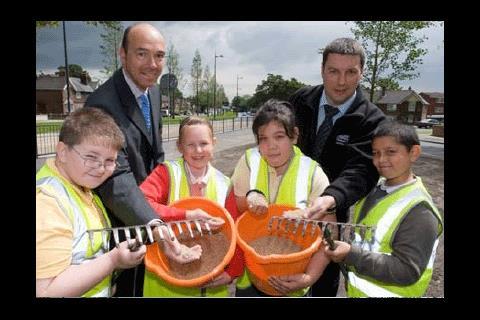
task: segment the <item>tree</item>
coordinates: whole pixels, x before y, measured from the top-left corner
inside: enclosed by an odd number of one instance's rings
[[[355,26],[351,28],[355,38],[361,42],[364,47],[366,54],[365,71],[364,69],[363,82],[369,87],[370,97],[370,101],[373,101],[374,91],[381,86],[385,86],[385,89],[395,89],[400,87],[398,81],[409,80],[417,78],[420,74],[415,71],[418,65],[423,63],[421,58],[427,53],[427,49],[419,47],[427,37],[418,35],[417,31],[434,25],[434,22],[424,21],[354,21]]]
[[[169,47],[167,51],[167,67],[169,71],[169,74],[173,74],[177,80],[177,84],[182,82],[183,78],[183,70],[180,66],[179,59],[179,55],[175,48],[173,42]],[[174,90],[170,90],[169,94],[170,96],[171,115],[174,119],[175,111],[175,100],[176,92],[178,88]]]
[[[36,28],[53,27],[57,27],[59,26],[61,21],[36,21]],[[105,26],[112,26],[118,21],[83,21],[87,24],[95,26],[98,26],[99,24]]]
[[[74,64],[69,64],[68,67],[69,77],[74,77],[81,78],[84,73],[86,74],[87,78],[87,82],[91,82],[91,78],[87,71],[83,69],[80,65]],[[65,74],[65,66],[59,66],[57,69],[59,70],[54,74],[62,76]]]
[[[305,84],[298,82],[294,77],[289,80],[284,80],[281,75],[268,74],[266,80],[263,80],[261,84],[257,86],[256,91],[252,98],[250,100],[251,107],[257,108],[269,99],[273,98],[281,100],[288,100],[293,93],[300,88],[305,86]]]
[[[193,91],[196,92],[196,110],[197,114],[200,110],[199,109],[199,94],[200,78],[202,74],[201,57],[198,49],[196,49],[192,63],[191,72]]]
[[[120,21],[112,21],[112,23],[108,25],[103,25],[104,31],[107,33],[102,33],[100,36],[102,40],[102,44],[100,46],[101,52],[104,57],[103,64],[104,62],[104,69],[100,71],[105,74],[109,78],[119,67],[118,52],[123,36],[124,29]]]

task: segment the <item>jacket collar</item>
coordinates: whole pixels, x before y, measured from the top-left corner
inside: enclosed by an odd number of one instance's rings
[[[311,94],[308,94],[304,96],[304,100],[305,104],[306,105],[313,110],[317,110],[316,109],[319,105],[321,96],[324,90],[324,85],[318,85],[320,86],[313,87],[312,90]],[[349,107],[346,113],[347,114],[352,113],[356,106],[364,102],[365,98],[363,94],[360,86],[359,85],[356,89],[356,96],[353,102],[352,103],[351,107]]]

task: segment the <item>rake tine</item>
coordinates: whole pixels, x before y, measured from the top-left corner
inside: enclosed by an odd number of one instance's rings
[[[359,231],[362,244],[363,244],[363,243],[365,240],[366,229],[362,226],[361,226]]]
[[[311,223],[310,221],[311,225],[311,237],[313,237],[315,233],[317,224],[316,223],[312,221]]]
[[[308,224],[309,222],[305,220],[303,220],[302,236],[303,237],[305,237],[306,233],[306,228],[307,230]]]
[[[301,220],[302,219],[297,218],[296,221],[293,232],[295,234],[297,231],[299,227]]]
[[[183,234],[183,228],[181,227],[181,223],[177,221],[175,223],[179,232],[179,236]]]
[[[269,220],[269,221],[267,229],[270,233],[272,231],[272,227],[273,223],[276,218],[275,216],[273,217]]]
[[[108,251],[109,247],[108,238],[108,231],[104,230],[103,229],[101,233],[102,239],[102,245],[104,250],[107,251]]]
[[[202,231],[201,226],[198,220],[194,220],[194,223],[197,229],[200,234],[200,236],[204,236],[203,235]]]
[[[175,239],[175,235],[172,229],[170,224],[167,224],[167,230],[169,234],[171,240],[174,241]]]
[[[212,235],[212,232],[208,222],[206,221],[204,221],[204,223],[205,227],[210,235]]]
[[[113,228],[112,231],[115,244],[116,248],[117,246],[117,249],[120,243],[119,239],[118,228]]]
[[[137,240],[139,245],[143,244],[143,238],[141,234],[141,230],[139,226],[135,226],[136,237],[136,241]]]
[[[192,239],[193,237],[194,239],[194,237],[191,226],[190,227],[190,223],[187,222],[186,225]]]
[[[161,227],[160,226],[157,228],[159,236],[161,240],[165,240],[165,238],[162,231]]]
[[[281,223],[282,223],[283,218],[282,217],[278,217],[277,220],[278,220],[277,225],[276,231],[279,232]]]
[[[286,218],[282,219],[285,221],[284,228],[285,232],[288,233],[288,229],[290,222],[290,220],[288,219],[284,219]]]
[[[127,240],[128,248],[132,251],[134,251],[136,247],[136,243],[134,241],[132,244],[131,240],[131,236],[130,231],[128,227],[124,227],[126,228],[121,228],[124,230],[125,236]]]
[[[87,230],[88,232],[88,234],[90,242],[91,249],[94,250],[93,246],[94,240],[94,236],[93,232],[95,231]]]
[[[152,226],[148,225],[147,225],[145,229],[146,229],[148,240],[149,238],[150,243],[153,243],[154,241],[152,229]]]

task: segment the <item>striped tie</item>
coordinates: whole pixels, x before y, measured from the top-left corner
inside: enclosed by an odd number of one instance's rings
[[[145,119],[146,126],[149,132],[151,131],[151,116],[150,105],[148,97],[146,93],[145,93],[140,96],[141,102],[141,106],[143,115]]]
[[[322,152],[327,139],[333,126],[333,117],[339,112],[338,108],[333,107],[325,104],[325,118],[319,128],[317,132],[316,138],[313,151],[312,158],[318,162],[320,161],[320,156]]]

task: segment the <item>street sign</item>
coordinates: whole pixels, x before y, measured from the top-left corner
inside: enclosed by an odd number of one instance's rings
[[[165,74],[161,77],[160,84],[160,88],[162,92],[165,92],[169,90],[175,90],[177,87],[178,83],[176,78],[174,74],[168,73],[170,74]]]

